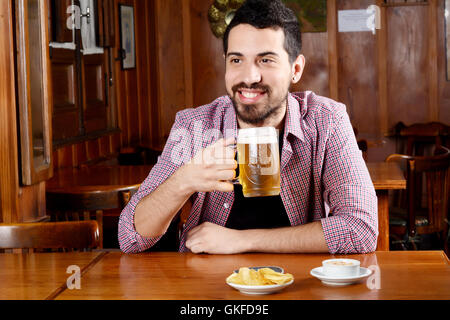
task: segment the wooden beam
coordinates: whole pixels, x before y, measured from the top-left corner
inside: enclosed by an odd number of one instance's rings
[[[337,7],[336,0],[327,0],[327,19],[328,41],[328,49],[329,71],[329,80],[330,98],[335,100],[339,100],[338,87],[338,53],[337,38],[338,32],[337,11]]]
[[[428,73],[429,81],[429,100],[428,113],[429,121],[439,121],[439,107],[438,72],[438,29],[437,0],[429,0],[428,13],[428,21],[427,25],[429,29],[428,32],[428,65],[429,75]]]
[[[182,1],[183,32],[184,54],[184,60],[185,82],[185,104],[187,108],[193,107],[193,95],[192,60],[191,37],[191,29],[190,8],[191,0]]]
[[[18,207],[19,184],[18,169],[18,152],[15,91],[14,58],[15,53],[13,39],[13,18],[12,1],[8,0],[6,1],[0,1],[0,30],[2,30],[2,35],[0,39],[0,75],[0,109],[3,113],[0,117],[0,222],[9,223],[17,221]]]
[[[388,134],[388,97],[387,74],[387,56],[386,52],[387,48],[387,16],[386,7],[382,5],[384,4],[383,0],[377,0],[377,4],[380,8],[380,13],[381,27],[376,33],[377,46],[378,58],[378,79],[379,95],[378,99],[379,113],[379,123],[380,133],[382,136]]]

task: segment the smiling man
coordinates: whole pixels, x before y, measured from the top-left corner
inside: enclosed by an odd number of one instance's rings
[[[194,203],[181,235],[179,251],[183,252],[228,254],[246,252],[306,252],[363,253],[375,251],[378,233],[377,200],[372,182],[360,152],[344,105],[311,92],[289,93],[290,86],[299,81],[305,66],[305,59],[301,53],[301,35],[297,17],[278,0],[248,0],[236,13],[224,36],[225,80],[228,96],[220,97],[211,104],[178,112],[169,138],[161,156],[147,178],[122,212],[119,223],[119,243],[123,252],[134,253],[151,249],[166,233],[181,208],[190,198]],[[235,177],[237,164],[233,147],[238,129],[253,127],[274,127],[279,130],[281,191],[279,196],[244,198],[241,186],[229,182]]]

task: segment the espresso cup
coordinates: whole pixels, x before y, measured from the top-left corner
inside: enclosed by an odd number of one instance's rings
[[[360,275],[360,261],[352,259],[329,259],[322,262],[322,270],[325,275],[331,277],[337,277],[341,278],[348,277],[354,277]]]

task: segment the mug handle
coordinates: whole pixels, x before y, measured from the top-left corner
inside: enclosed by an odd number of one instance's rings
[[[227,181],[231,183],[234,185],[241,185],[239,176],[233,179]],[[234,145],[230,145],[227,147],[233,148],[231,149],[237,150],[237,144],[232,144]],[[239,165],[239,160],[238,162],[238,167]],[[239,157],[238,154],[237,157]]]

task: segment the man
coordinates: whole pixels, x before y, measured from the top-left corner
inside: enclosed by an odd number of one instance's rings
[[[189,198],[193,198],[193,205],[181,236],[179,250],[197,253],[228,254],[247,252],[306,252],[363,253],[375,251],[378,233],[377,216],[377,200],[371,180],[355,139],[344,105],[310,92],[290,94],[289,87],[300,80],[305,64],[305,58],[300,54],[301,40],[299,24],[294,14],[279,1],[248,0],[236,13],[224,36],[224,54],[226,66],[225,82],[228,96],[221,97],[208,105],[179,112],[162,155],[137,193],[122,212],[119,224],[119,241],[122,251],[129,253],[141,252],[154,246],[166,232],[176,215]],[[235,177],[236,161],[233,146],[238,129],[271,126],[280,130],[281,162],[281,194],[276,197],[244,198],[240,187],[229,183]],[[224,138],[218,140],[217,130]],[[209,135],[213,137],[213,144],[208,140]]]

